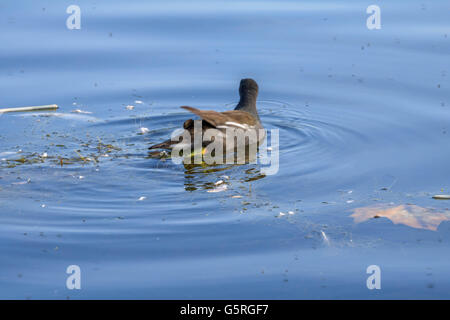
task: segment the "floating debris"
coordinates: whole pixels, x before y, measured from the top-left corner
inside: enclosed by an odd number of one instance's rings
[[[330,245],[330,242],[327,236],[323,230],[321,230],[321,234],[325,243],[328,245]]]
[[[345,202],[349,204],[354,202],[354,200],[348,200]]]
[[[28,180],[24,181],[12,183],[14,185],[22,185],[27,184],[31,182],[31,179],[26,179]]]
[[[450,195],[435,195],[431,198],[438,200],[450,200]]]
[[[242,198],[242,196],[240,195],[235,195],[230,198]]]
[[[224,183],[224,181],[222,180],[220,180],[214,183],[215,186],[216,184],[216,186]]]
[[[166,151],[164,150],[160,152],[159,151],[159,155],[162,157],[168,157],[169,155],[170,154]]]
[[[126,108],[128,110],[133,110],[135,107],[132,105],[127,105]]]
[[[208,190],[207,191],[208,193],[212,193],[221,192],[227,190],[227,185],[225,184],[221,184],[223,185],[220,185],[216,188]]]
[[[54,110],[58,109],[58,106],[55,104],[51,104],[53,105],[34,106],[24,107],[20,107],[10,108],[0,109],[0,113],[15,112],[28,112],[37,111]]]
[[[141,104],[144,102],[140,100],[136,100],[135,103],[137,104]]]
[[[138,201],[142,201],[148,198],[144,196],[141,196],[138,200]]]
[[[151,131],[147,128],[143,127],[140,128],[140,132],[141,134],[145,134],[149,132]]]
[[[72,110],[71,113],[75,113],[86,114],[92,114],[92,112],[86,111],[84,111],[80,109],[74,109],[76,110]]]
[[[285,216],[286,214],[287,213],[279,212],[279,216]]]
[[[384,204],[386,205],[381,205],[358,208],[354,209],[354,213],[350,216],[354,219],[354,223],[360,223],[370,219],[384,217],[389,219],[395,224],[402,224],[414,228],[436,231],[441,222],[450,220],[450,213],[446,211],[438,211],[432,208],[426,208],[415,205],[402,205],[394,206],[391,204]]]
[[[294,215],[296,213],[292,211],[288,211],[289,216],[290,215]]]

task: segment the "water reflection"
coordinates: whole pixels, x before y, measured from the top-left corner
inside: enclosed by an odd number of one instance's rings
[[[184,164],[185,174],[185,191],[206,190],[213,190],[219,188],[219,190],[223,191],[227,188],[219,187],[223,184],[226,185],[230,184],[230,181],[249,182],[259,180],[267,176],[256,167],[244,169],[244,165],[235,164],[229,165],[217,165],[195,164]],[[232,169],[239,169],[237,171]]]
[[[395,224],[403,224],[413,228],[436,231],[441,222],[450,220],[450,213],[447,209],[445,212],[439,212],[432,208],[426,208],[415,205],[401,205],[389,208],[385,205],[380,206],[373,206],[358,208],[354,209],[354,213],[350,216],[354,218],[354,223],[360,223],[368,220],[374,218],[386,217]]]
[[[205,190],[209,192],[218,192],[226,190],[231,181],[237,181],[244,183],[259,180],[267,176],[261,170],[260,166],[256,163],[258,156],[257,152],[250,152],[247,151],[240,156],[233,152],[223,154],[222,163],[217,163],[209,164],[204,161],[196,164],[193,157],[187,157],[183,159],[181,164],[184,168],[185,180],[184,186],[186,191]],[[170,151],[150,151],[147,158],[157,159],[157,161],[171,161]]]

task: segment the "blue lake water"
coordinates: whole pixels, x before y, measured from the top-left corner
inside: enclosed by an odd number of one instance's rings
[[[0,299],[42,299],[120,298],[129,299],[343,299],[450,298],[450,202],[431,199],[434,194],[450,194],[450,3],[446,1],[226,1],[6,1],[0,2],[0,108],[58,104],[58,112],[0,114]],[[185,105],[220,111],[232,109],[238,100],[239,80],[250,77],[257,81],[260,88],[258,107],[264,127],[279,130],[280,149],[278,174],[263,176],[259,163],[219,168],[185,166],[149,157],[147,146],[167,139],[190,116],[178,106]],[[381,8],[381,30],[368,30],[366,8],[373,3]],[[81,290],[69,290],[66,285],[68,265],[78,265],[81,270]],[[81,29],[68,30],[66,8],[73,3],[81,8]],[[368,290],[366,268],[376,264],[381,269],[381,289]],[[226,191],[209,192],[217,180],[226,180]]]

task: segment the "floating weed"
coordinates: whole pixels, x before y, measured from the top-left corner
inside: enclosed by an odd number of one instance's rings
[[[111,144],[106,144],[101,141],[99,137],[98,140],[97,149],[99,153],[110,153],[114,151],[121,151],[122,149]]]
[[[73,153],[66,149],[69,149],[66,144],[55,144],[51,143],[46,146],[47,151],[43,152],[41,151],[37,152],[27,153],[20,150],[16,152],[11,152],[11,154],[16,154],[16,158],[2,158],[0,162],[0,168],[14,168],[21,165],[26,165],[52,163],[61,166],[76,164],[99,164],[99,157],[109,157],[114,155],[114,159],[119,157],[122,155],[116,154],[123,149],[111,143],[105,143],[98,138],[98,142],[96,143],[91,140],[87,142],[77,138],[74,138],[75,142],[79,147],[79,149],[75,149]]]

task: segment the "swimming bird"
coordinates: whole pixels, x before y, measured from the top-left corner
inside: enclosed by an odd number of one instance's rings
[[[220,112],[209,110],[202,110],[187,106],[180,107],[187,110],[200,117],[201,120],[187,119],[183,125],[184,131],[188,131],[191,138],[189,142],[192,148],[194,144],[194,131],[195,127],[200,128],[203,136],[209,128],[215,130],[214,138],[206,141],[202,141],[202,148],[207,147],[210,143],[216,139],[222,139],[223,146],[225,151],[232,149],[236,152],[237,138],[230,139],[229,132],[245,135],[245,146],[254,144],[259,145],[265,137],[265,131],[262,125],[257,111],[256,104],[259,89],[255,80],[251,79],[241,79],[239,90],[240,99],[234,110]],[[148,149],[171,149],[180,142],[181,135],[152,146]]]

